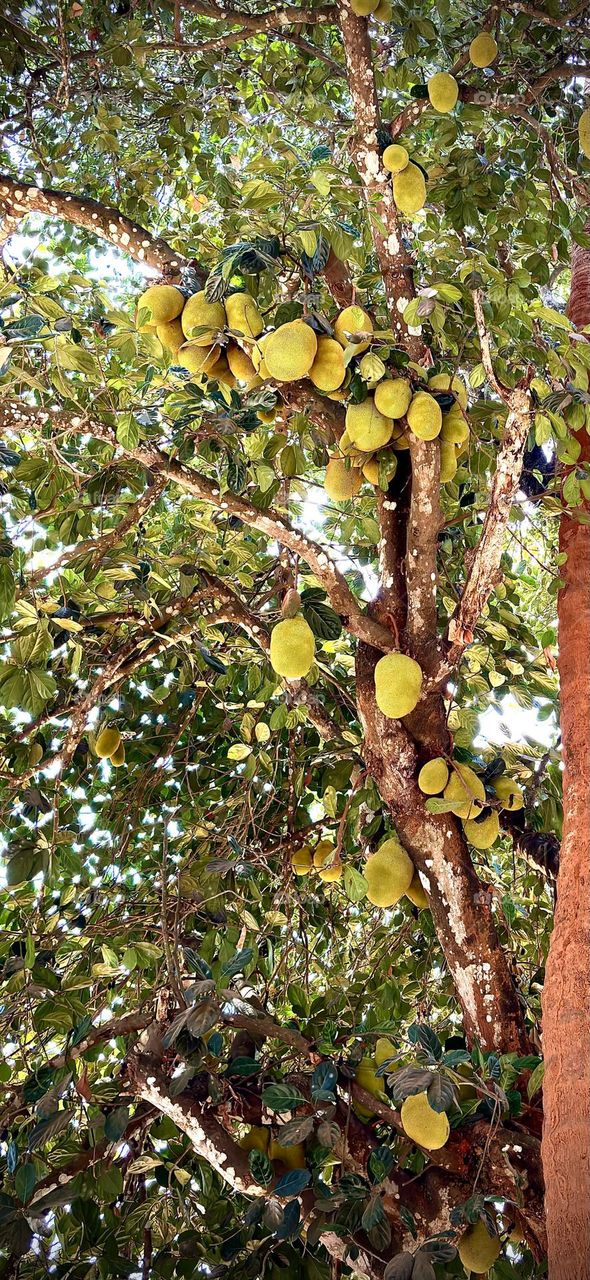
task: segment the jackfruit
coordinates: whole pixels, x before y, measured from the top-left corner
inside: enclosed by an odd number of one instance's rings
[[[450,482],[455,476],[457,469],[457,458],[455,445],[446,440],[440,440],[440,483],[443,484]]]
[[[444,791],[444,799],[453,802],[452,812],[464,820],[473,819],[480,813],[485,802],[485,788],[481,779],[469,765],[455,762],[449,781]]]
[[[31,767],[35,767],[42,760],[44,753],[44,749],[40,742],[35,741],[30,744],[28,755],[28,765]]]
[[[468,403],[468,391],[463,379],[456,375],[453,376],[446,373],[439,373],[429,378],[429,388],[440,391],[451,391],[455,394],[457,402],[463,409],[467,409]]]
[[[380,0],[351,0],[351,10],[358,16],[367,16],[373,13],[378,6]]]
[[[269,1158],[273,1161],[279,1161],[286,1169],[300,1169],[305,1168],[305,1150],[304,1145],[300,1143],[289,1146],[282,1146],[276,1139],[271,1139],[268,1151]]]
[[[481,1220],[469,1227],[462,1236],[458,1244],[458,1255],[467,1272],[487,1273],[500,1254],[501,1244],[497,1235],[490,1236],[485,1223]]]
[[[396,904],[407,891],[412,881],[414,868],[410,858],[396,838],[390,838],[385,840],[378,850],[370,856],[364,866],[363,873],[368,884],[367,897],[370,902],[381,908],[387,908]]]
[[[380,1037],[376,1043],[374,1056],[376,1065],[378,1067],[388,1060],[396,1057],[396,1049],[392,1042],[387,1037]]]
[[[239,334],[247,337],[256,338],[263,332],[263,321],[254,298],[248,292],[239,292],[229,295],[225,300],[225,308],[227,327]]]
[[[326,839],[319,842],[315,850],[313,857],[313,861],[314,867],[318,870],[320,878],[325,882],[336,882],[341,879],[343,872],[343,867],[340,861],[334,862],[335,846],[331,840]]]
[[[459,89],[457,82],[453,76],[444,72],[439,72],[429,78],[427,85],[428,96],[432,106],[438,112],[442,114],[452,111],[457,102]]]
[[[356,466],[347,466],[346,462],[341,457],[331,457],[328,463],[324,478],[324,489],[327,495],[332,501],[341,502],[346,501],[358,494],[362,486],[362,471]]]
[[[101,730],[96,739],[95,746],[96,755],[102,759],[110,758],[118,749],[121,743],[121,736],[119,730],[110,726],[106,726]]]
[[[396,474],[398,463],[397,456],[391,449],[381,451],[363,466],[363,474],[369,482],[385,490]],[[376,479],[371,478],[376,475]]]
[[[379,0],[378,6],[373,13],[373,17],[380,22],[389,22],[392,18],[392,5],[389,0]]]
[[[373,353],[369,352],[360,359],[358,367],[358,371],[362,379],[367,383],[377,383],[385,375],[386,367],[380,357]]]
[[[445,760],[441,757],[437,757],[427,762],[421,769],[418,776],[418,786],[423,793],[430,796],[438,795],[443,791],[447,784],[449,777],[449,770]]]
[[[305,677],[311,668],[315,655],[315,641],[313,632],[302,615],[296,617],[285,619],[274,626],[271,633],[270,646],[270,662],[275,672],[287,679],[297,679]]]
[[[408,450],[410,446],[410,441],[409,434],[406,429],[402,426],[400,422],[394,421],[394,430],[390,444],[393,449],[397,452]]]
[[[419,873],[415,869],[411,883],[406,892],[408,899],[419,909],[423,909],[429,907],[429,902],[428,897],[420,879]]]
[[[590,108],[586,108],[579,117],[578,128],[579,145],[580,149],[586,157],[590,158]]]
[[[377,457],[371,458],[362,466],[362,473],[365,479],[370,483],[376,487],[379,483],[379,463]]]
[[[227,347],[225,352],[228,365],[232,373],[237,380],[243,382],[249,382],[255,375],[255,371],[253,363],[249,355],[236,344],[230,343]]]
[[[397,208],[401,213],[410,216],[422,209],[426,201],[426,182],[422,170],[416,165],[410,161],[403,171],[394,175],[392,180],[394,200]]]
[[[149,323],[154,325],[163,324],[174,320],[179,316],[185,305],[185,298],[182,292],[173,285],[155,285],[150,287],[141,294],[137,304],[138,313],[145,309],[149,314]]]
[[[522,790],[516,782],[506,776],[502,775],[495,780],[493,784],[493,788],[496,795],[501,804],[503,809],[513,812],[524,808],[524,798]]]
[[[164,349],[173,356],[177,356],[179,350],[185,341],[184,333],[180,319],[176,319],[157,325],[156,330],[156,334]]]
[[[208,376],[210,380],[219,382],[230,388],[235,385],[235,379],[230,369],[225,355],[222,353],[218,359],[208,372]]]
[[[365,456],[361,450],[357,448],[351,439],[349,432],[345,429],[342,434],[338,443],[338,448],[341,456],[350,458],[353,466],[360,465],[365,461]]]
[[[262,365],[264,365],[264,353],[266,345],[272,334],[268,333],[258,339],[253,345],[250,351],[250,355],[254,368],[256,372],[261,372]],[[262,376],[268,376],[267,374]]]
[[[394,143],[386,147],[383,153],[382,159],[384,168],[393,174],[397,174],[403,171],[409,165],[409,153],[403,145]]]
[[[313,861],[311,849],[309,845],[305,845],[294,852],[291,858],[291,866],[295,875],[302,876],[309,874],[313,865]]]
[[[264,344],[264,361],[270,377],[278,381],[293,381],[305,377],[311,371],[317,351],[317,337],[313,330],[301,319],[281,325],[267,337]]]
[[[372,397],[368,397],[359,404],[351,404],[347,407],[345,422],[348,434],[354,445],[364,452],[371,453],[381,448],[389,442],[393,433],[392,421],[388,419],[378,410]]]
[[[200,291],[189,298],[182,313],[182,326],[187,339],[192,339],[197,346],[206,347],[211,345],[217,332],[225,327],[226,319],[225,308],[220,302],[208,302],[204,291]]]
[[[418,663],[410,657],[396,651],[380,658],[375,667],[375,687],[377,707],[387,718],[398,719],[411,713],[419,702],[422,686],[422,671]]]
[[[178,353],[178,363],[191,373],[204,375],[208,374],[220,357],[221,351],[220,346],[213,346],[207,349],[191,342],[183,344]]]
[[[110,759],[112,766],[119,767],[125,763],[125,747],[122,740],[116,750],[111,754]]]
[[[373,324],[368,314],[359,305],[351,305],[343,310],[334,322],[334,335],[342,347],[353,346],[357,354],[367,349],[370,345],[370,340],[373,334]],[[369,335],[366,339],[358,335]]]
[[[454,406],[451,410],[443,414],[441,432],[441,440],[456,445],[461,445],[467,441],[469,434],[469,426],[461,410],[458,406]]]
[[[464,832],[467,839],[475,848],[483,850],[491,847],[497,839],[500,833],[498,813],[494,810],[490,810],[489,814],[479,821],[471,820],[466,820],[463,825]]]
[[[267,1152],[269,1146],[270,1136],[270,1130],[268,1127],[256,1126],[252,1126],[244,1136],[240,1138],[238,1144],[241,1149],[247,1152],[253,1150],[257,1150],[263,1153]]]
[[[426,1091],[406,1098],[402,1105],[400,1113],[402,1124],[405,1132],[410,1139],[427,1150],[431,1151],[441,1149],[449,1139],[450,1127],[446,1112],[439,1113],[430,1106]]]
[[[469,54],[469,58],[471,62],[475,67],[482,68],[488,67],[496,59],[498,52],[498,47],[495,39],[490,32],[482,32],[470,43]]]
[[[344,380],[346,371],[344,363],[343,349],[337,340],[326,336],[320,336],[317,342],[317,352],[309,373],[309,377],[313,384],[319,389],[326,392],[336,390]]]
[[[436,400],[427,391],[418,391],[413,397],[406,415],[407,423],[414,435],[423,440],[430,441],[439,435],[442,425],[442,411]]]
[[[354,1078],[356,1083],[362,1088],[377,1098],[381,1097],[383,1090],[383,1081],[376,1074],[376,1066],[375,1061],[372,1057],[366,1056],[361,1059],[356,1070]],[[369,1119],[374,1113],[355,1102],[354,1107],[355,1112],[362,1118]]]
[[[374,399],[377,408],[386,418],[397,419],[402,418],[406,414],[412,399],[412,390],[409,382],[403,378],[396,378],[383,381],[376,387]]]

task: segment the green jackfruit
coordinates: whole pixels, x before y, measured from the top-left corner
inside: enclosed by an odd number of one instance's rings
[[[264,361],[270,377],[278,381],[296,381],[308,375],[313,365],[317,352],[317,337],[313,330],[301,319],[281,325],[264,339]]]
[[[370,453],[381,448],[389,442],[393,433],[392,421],[384,417],[376,407],[374,398],[370,396],[359,404],[349,404],[346,413],[345,423],[348,434],[354,445],[363,452]]]
[[[210,347],[218,331],[224,328],[226,323],[225,307],[220,302],[208,302],[204,291],[200,291],[189,298],[182,313],[182,327],[187,339],[193,339],[195,346]]]
[[[419,702],[422,686],[422,671],[418,663],[410,657],[401,653],[396,652],[385,655],[377,662],[374,674],[377,707],[387,718],[398,719],[411,713]]]
[[[397,903],[410,887],[414,872],[414,867],[408,855],[396,838],[388,838],[369,858],[365,864],[363,872],[368,885],[367,897],[370,902],[381,908],[389,908]]]
[[[491,847],[497,839],[500,833],[498,813],[494,810],[490,810],[489,814],[479,820],[465,820],[463,826],[464,832],[467,839],[475,848],[483,850]]]
[[[145,309],[149,314],[149,323],[155,325],[167,323],[177,318],[185,307],[185,298],[181,291],[174,286],[168,285],[153,285],[142,293],[137,304],[138,313]]]
[[[250,356],[236,344],[230,343],[227,347],[225,353],[228,365],[232,373],[237,380],[243,382],[250,382],[255,375],[255,370]]]
[[[489,1270],[500,1254],[501,1244],[497,1235],[490,1236],[487,1227],[481,1218],[477,1223],[467,1229],[460,1239],[458,1246],[459,1257],[466,1271],[484,1275]]]
[[[402,1105],[400,1114],[403,1127],[405,1132],[410,1139],[427,1150],[433,1151],[442,1148],[448,1140],[450,1129],[448,1118],[444,1112],[440,1113],[436,1111],[430,1106],[426,1091],[406,1098]]]
[[[496,795],[501,804],[503,809],[513,812],[524,808],[524,798],[522,790],[516,782],[505,775],[502,775],[493,782],[493,788]]]
[[[429,905],[428,897],[420,879],[419,873],[415,869],[411,883],[406,892],[408,899],[419,909],[426,909]]]
[[[358,494],[362,486],[362,472],[357,466],[348,466],[343,458],[335,456],[329,459],[324,478],[324,489],[327,495],[332,501],[341,502],[346,501]]]
[[[449,778],[449,770],[446,761],[441,757],[437,757],[427,762],[421,769],[418,776],[418,784],[421,791],[425,794],[431,796],[440,794],[446,786]]]
[[[455,445],[447,440],[440,439],[440,483],[443,484],[450,482],[455,476],[457,469],[457,457]]]
[[[351,344],[358,354],[369,347],[371,338],[373,334],[373,326],[370,316],[359,305],[351,305],[343,310],[336,319],[334,323],[334,335],[344,349]]]
[[[402,418],[406,414],[412,399],[412,391],[410,383],[402,377],[385,380],[378,385],[375,391],[375,406],[386,418],[397,419]]]
[[[180,318],[157,325],[156,330],[156,334],[164,349],[173,356],[176,357],[180,348],[184,343],[185,339]]]
[[[275,672],[284,678],[292,680],[306,677],[313,663],[315,655],[315,641],[313,632],[302,615],[293,618],[284,619],[272,628],[270,644],[270,662]]]
[[[207,375],[221,356],[221,347],[213,346],[207,349],[194,342],[184,343],[178,352],[178,363],[192,374]]]
[[[479,68],[484,68],[490,66],[497,56],[498,52],[498,47],[495,39],[490,32],[482,32],[470,43],[469,54],[469,58],[472,64]]]
[[[248,292],[239,292],[229,295],[225,300],[225,308],[227,327],[239,335],[254,338],[258,337],[263,331],[263,321],[254,298]]]
[[[394,143],[386,147],[383,153],[382,160],[384,168],[394,175],[401,172],[409,165],[409,153],[403,145]]]
[[[291,858],[291,866],[295,875],[302,876],[309,874],[313,865],[313,861],[311,849],[309,845],[305,845],[294,852]]]
[[[110,758],[118,749],[121,743],[121,736],[119,730],[110,726],[106,726],[101,730],[96,739],[95,746],[96,755],[102,759]]]
[[[447,113],[453,110],[457,102],[459,89],[457,82],[453,76],[444,72],[439,72],[429,78],[427,85],[428,96],[432,106],[438,113]]]
[[[268,1127],[256,1126],[252,1126],[244,1136],[240,1138],[238,1144],[241,1149],[247,1152],[257,1150],[263,1153],[267,1152],[269,1146],[270,1136],[270,1130]]]
[[[393,193],[396,206],[399,211],[407,216],[411,216],[423,208],[426,201],[426,182],[422,170],[416,165],[411,160],[403,170],[393,176]]]
[[[468,390],[462,378],[457,375],[453,375],[445,373],[439,373],[429,378],[429,388],[433,390],[444,391],[451,391],[455,394],[457,402],[463,409],[467,409],[468,403]]]
[[[444,792],[445,799],[453,802],[452,812],[464,820],[475,818],[481,811],[485,802],[485,788],[481,779],[470,766],[462,763],[454,762],[453,771]]]
[[[414,435],[423,440],[430,441],[439,435],[442,425],[442,411],[436,400],[427,391],[418,391],[413,397],[407,412],[406,417],[409,426]]]
[[[310,381],[320,390],[327,392],[336,390],[344,380],[346,372],[344,361],[343,348],[337,340],[326,336],[319,336],[317,344],[317,352],[309,373]]]

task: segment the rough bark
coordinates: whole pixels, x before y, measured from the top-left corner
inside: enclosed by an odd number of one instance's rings
[[[563,789],[563,833],[557,889],[557,905],[543,993],[543,1043],[545,1062],[543,1160],[545,1176],[549,1266],[550,1280],[587,1280],[590,1276],[590,717],[590,524],[590,503],[561,517],[560,550],[567,558],[561,570],[564,585],[558,599],[561,724],[564,768]],[[590,323],[590,250],[575,246],[572,257],[572,285],[568,315],[578,328]],[[579,433],[583,461],[590,461],[590,440],[585,430]]]

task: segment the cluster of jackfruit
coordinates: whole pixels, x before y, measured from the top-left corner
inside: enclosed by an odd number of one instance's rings
[[[352,12],[358,16],[369,16],[381,22],[387,22],[391,20],[392,16],[392,5],[389,0],[351,0],[351,6]]]
[[[462,820],[466,837],[475,848],[484,850],[492,846],[500,835],[499,812],[487,803],[485,786],[481,778],[469,765],[453,761],[451,769],[441,756],[427,762],[420,771],[417,782],[424,795],[431,796],[442,796],[450,804],[450,811]],[[502,775],[492,782],[495,797],[501,808],[512,812],[524,806],[524,796],[518,784],[508,777]]]
[[[138,300],[137,315],[141,331],[154,333],[165,352],[203,384],[212,380],[231,388],[238,381],[250,384],[257,381],[256,372],[250,354],[251,343],[262,333],[264,324],[255,300],[248,292],[237,292],[228,296],[224,303],[208,301],[203,290],[186,298],[182,290],[173,285],[161,284],[149,287]]]
[[[298,1143],[287,1146],[282,1145],[272,1137],[272,1132],[269,1126],[252,1126],[240,1140],[238,1144],[242,1150],[249,1152],[255,1149],[266,1154],[275,1167],[275,1171],[281,1173],[287,1170],[300,1169],[305,1168],[305,1148],[303,1143]]]
[[[292,854],[291,861],[291,867],[296,876],[306,876],[315,871],[324,883],[334,883],[340,881],[343,873],[343,866],[339,857],[335,861],[336,847],[330,839],[322,839],[316,846],[314,851],[307,843]]]
[[[116,767],[125,763],[125,748],[119,731],[116,727],[110,726],[104,726],[95,739],[94,748],[95,753],[99,759],[108,759],[112,765]]]
[[[421,166],[412,160],[406,147],[398,143],[391,143],[383,152],[382,161],[384,168],[392,175],[392,187],[395,204],[400,213],[411,216],[421,210],[424,206],[427,194],[425,173]]]
[[[374,905],[384,909],[389,908],[397,904],[405,894],[418,909],[428,907],[428,899],[419,876],[409,856],[396,837],[388,837],[367,860],[363,869],[364,876],[367,882],[367,898]]]

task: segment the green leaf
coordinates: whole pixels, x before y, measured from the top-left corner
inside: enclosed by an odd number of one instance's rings
[[[343,884],[345,893],[349,900],[354,903],[359,902],[366,898],[368,890],[368,884],[364,876],[355,868],[350,863],[346,863],[344,869]]]
[[[140,438],[139,426],[132,414],[124,414],[119,420],[117,426],[116,437],[118,442],[123,448],[131,451],[137,448]]]
[[[274,1112],[279,1113],[294,1110],[299,1105],[305,1102],[305,1098],[295,1087],[282,1083],[273,1083],[264,1088],[262,1094],[262,1100],[265,1107]]]
[[[248,1164],[253,1177],[258,1184],[264,1187],[269,1186],[273,1179],[274,1173],[272,1164],[268,1157],[264,1152],[255,1149],[248,1152]]]
[[[527,1096],[530,1101],[543,1085],[545,1065],[542,1060],[532,1072],[527,1083]]]
[[[9,617],[14,607],[16,586],[12,570],[6,559],[0,559],[0,623]]]
[[[15,1176],[15,1190],[18,1197],[24,1204],[28,1201],[33,1193],[37,1179],[35,1168],[32,1162],[28,1162],[19,1166]]]
[[[342,632],[342,625],[338,616],[332,608],[322,600],[310,599],[304,590],[301,598],[303,615],[317,638],[323,641],[332,641],[338,639]]]

